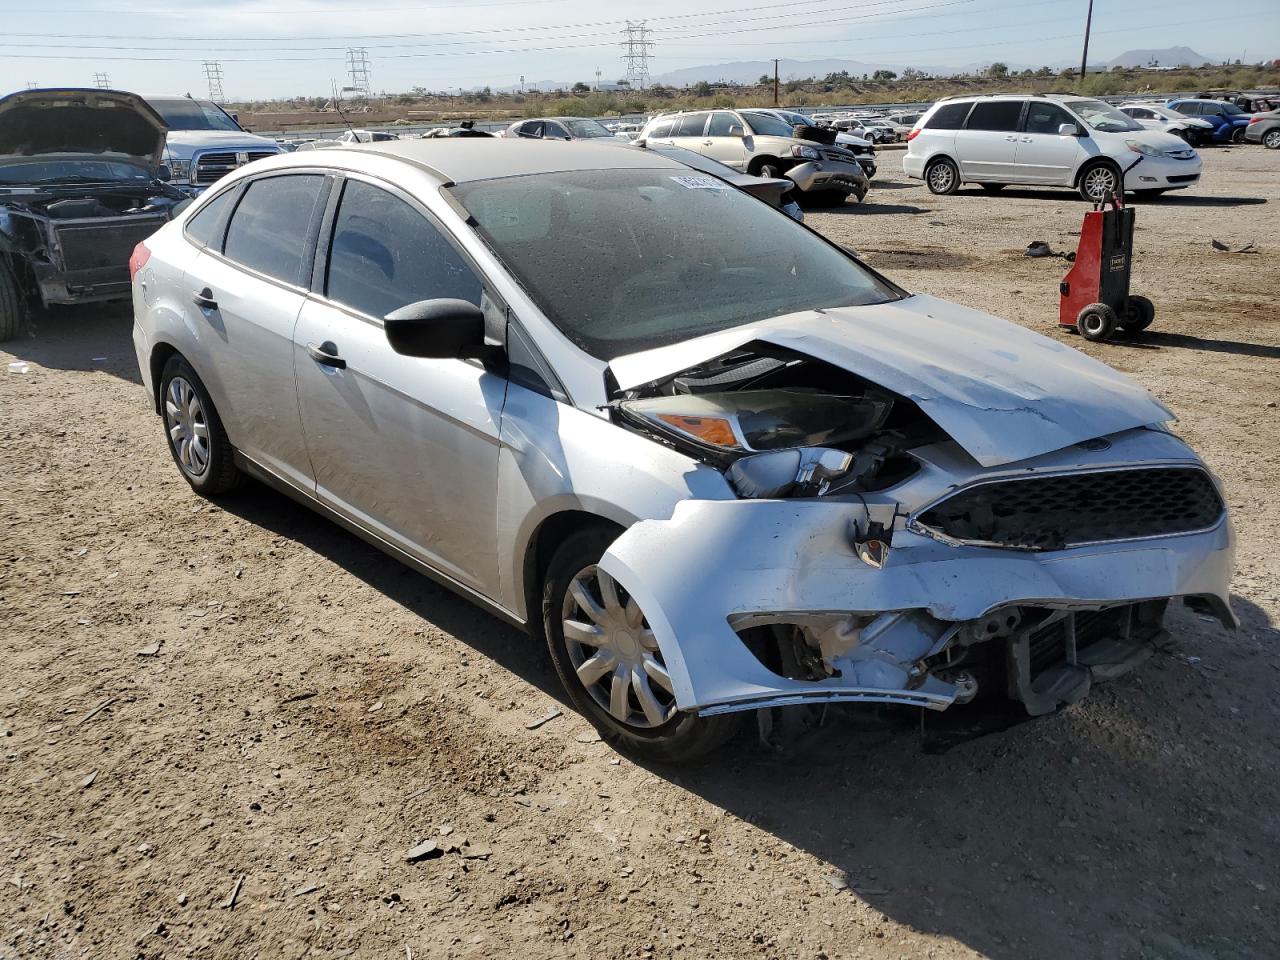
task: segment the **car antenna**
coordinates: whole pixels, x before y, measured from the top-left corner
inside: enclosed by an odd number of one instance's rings
[[[343,110],[341,103],[340,98],[335,98],[334,103],[335,109],[349,130],[354,134],[355,130]]]

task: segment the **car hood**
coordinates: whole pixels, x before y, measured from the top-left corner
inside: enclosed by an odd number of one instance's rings
[[[171,153],[183,153],[188,155],[196,149],[212,147],[230,148],[235,147],[248,147],[256,150],[267,149],[278,150],[279,146],[274,140],[242,131],[208,130],[173,130],[168,133],[167,142]]]
[[[64,88],[19,91],[0,98],[0,164],[37,157],[56,155],[67,158],[117,159],[134,163],[153,171],[158,168],[164,149],[166,126],[159,114],[136,94],[109,90]]]
[[[1173,413],[1136,382],[1073,348],[990,315],[928,296],[916,295],[896,302],[795,313],[612,360],[610,370],[622,390],[667,378],[755,341],[773,344],[828,362],[911,399],[981,465],[988,467],[1020,461],[1121,430],[1174,420]]]

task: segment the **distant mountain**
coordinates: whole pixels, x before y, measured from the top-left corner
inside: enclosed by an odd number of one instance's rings
[[[1126,51],[1106,63],[1107,68],[1119,66],[1129,68],[1146,66],[1154,63],[1161,67],[1175,67],[1183,65],[1200,66],[1217,62],[1198,53],[1185,45],[1160,49],[1138,49]]]

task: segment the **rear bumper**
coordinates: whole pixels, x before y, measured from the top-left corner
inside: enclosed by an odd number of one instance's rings
[[[1264,123],[1252,124],[1246,127],[1245,138],[1246,142],[1255,143],[1261,143],[1264,135],[1266,133],[1280,128],[1280,124],[1274,123]]]
[[[805,193],[831,190],[840,191],[848,195],[856,195],[860,200],[866,193],[869,185],[866,174],[858,163],[848,163],[823,159],[799,164],[786,171],[785,176],[793,181],[800,192]]]
[[[902,163],[904,172],[908,177],[916,179],[923,179],[925,163],[925,157],[918,155],[914,155],[909,152],[904,154]]]

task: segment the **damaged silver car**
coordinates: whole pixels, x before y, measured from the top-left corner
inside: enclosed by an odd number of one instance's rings
[[[35,89],[0,97],[0,341],[17,335],[30,306],[126,299],[130,296],[129,257],[136,244],[169,220],[172,209],[187,196],[163,181],[160,161],[165,145],[165,122],[136,94],[98,89]]]
[[[908,292],[769,205],[663,156],[608,146],[503,140],[414,141],[283,156],[230,176],[134,254],[135,343],[143,377],[182,475],[203,495],[224,494],[247,473],[270,483],[545,641],[570,698],[610,742],[653,757],[684,760],[722,744],[746,711],[799,704],[896,704],[943,712],[983,698],[1047,714],[1149,655],[1170,600],[1191,600],[1233,625],[1228,599],[1234,540],[1219,482],[1167,425],[1174,415],[1136,383],[1069,347],[975,310]]]

